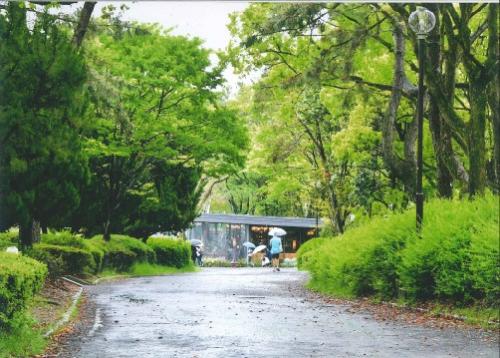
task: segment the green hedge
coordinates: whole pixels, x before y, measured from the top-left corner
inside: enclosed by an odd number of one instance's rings
[[[298,252],[299,267],[311,273],[311,287],[321,291],[341,296],[366,296],[373,295],[383,298],[402,298],[410,301],[429,300],[467,304],[473,301],[480,301],[490,305],[498,304],[500,285],[498,260],[499,254],[498,220],[499,206],[499,196],[488,195],[473,201],[432,200],[426,204],[425,219],[421,237],[416,237],[414,210],[384,218],[374,219],[362,226],[353,229],[338,237],[326,239],[315,239],[301,246]]]
[[[42,244],[35,244],[32,249],[28,251],[28,255],[44,263],[48,266],[51,276],[57,276],[63,274],[74,274],[95,272],[96,265],[92,255],[89,251],[75,247],[69,246],[55,245],[40,243]]]
[[[299,268],[303,268],[307,267],[307,265],[312,255],[314,255],[314,250],[325,243],[328,239],[326,238],[320,237],[313,240],[309,240],[304,243],[300,246],[300,251],[301,255],[297,256],[297,263]]]
[[[422,232],[422,238],[409,241],[405,249],[401,253],[402,260],[399,272],[403,294],[413,300],[437,299],[443,301],[469,303],[475,300],[484,300],[489,304],[498,303],[500,296],[499,245],[499,198],[492,195],[472,201],[455,202],[451,201],[437,201],[427,207],[425,225]]]
[[[54,248],[54,246],[66,248],[66,252],[78,253],[82,255],[76,261],[75,266],[68,270],[68,265],[63,258],[64,270],[54,273],[58,274],[65,273],[98,273],[106,268],[110,268],[120,271],[127,271],[135,262],[155,262],[155,253],[151,248],[138,239],[122,235],[112,235],[109,242],[104,241],[102,236],[96,236],[91,239],[86,239],[73,234],[69,232],[57,232],[42,235],[42,244],[35,245],[34,249],[35,253],[29,253],[42,261],[47,262],[51,273],[57,269],[57,257],[62,255],[52,255],[52,265],[40,251],[40,247],[47,252],[46,246]]]
[[[14,254],[0,253],[0,329],[8,329],[16,314],[22,312],[33,297],[41,288],[44,282],[47,273],[47,269],[45,265],[30,258]]]
[[[103,262],[102,266],[112,268],[121,271],[128,271],[135,262],[147,262],[154,263],[156,260],[155,251],[147,245],[138,239],[122,235],[111,235],[111,238],[109,242],[104,241],[102,236],[96,236],[88,241],[95,251],[102,250],[103,254]]]
[[[149,239],[150,245],[146,244],[142,241],[125,235],[112,235],[109,242],[104,241],[102,236],[96,236],[90,239],[83,238],[68,231],[52,232],[42,235],[41,243],[35,245],[26,253],[31,257],[47,264],[51,278],[64,274],[98,273],[107,268],[119,271],[128,271],[136,263],[157,263],[164,266],[183,267],[190,264],[190,247],[187,242],[174,239]],[[17,233],[0,233],[0,244],[6,242],[5,246],[13,245],[13,240],[17,241]]]
[[[18,242],[18,232],[16,231],[9,231],[5,232],[0,232],[0,251],[4,251],[7,247],[12,246],[17,246]]]
[[[190,243],[184,240],[165,238],[149,238],[147,241],[147,245],[153,249],[156,255],[156,262],[161,265],[168,266],[173,266],[179,268],[184,267],[189,265],[191,260],[191,248]]]
[[[88,239],[83,238],[68,231],[64,231],[60,232],[53,232],[46,234],[42,234],[42,243],[47,244],[62,246],[67,246],[76,248],[84,250],[88,252],[92,255],[93,261],[89,267],[89,268],[92,273],[96,273],[100,272],[103,268],[104,249],[100,246]],[[51,271],[50,266],[49,267],[49,271]]]

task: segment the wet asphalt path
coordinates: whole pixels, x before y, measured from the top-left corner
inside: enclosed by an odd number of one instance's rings
[[[467,357],[499,357],[497,344],[483,341],[479,332],[449,329],[441,330],[406,325],[401,323],[376,321],[366,314],[346,312],[347,306],[327,305],[309,298],[301,288],[307,275],[292,269],[285,269],[278,273],[260,269],[205,269],[197,273],[132,279],[97,285],[89,288],[89,299],[96,308],[96,316],[70,348],[71,356],[76,357],[251,357]]]

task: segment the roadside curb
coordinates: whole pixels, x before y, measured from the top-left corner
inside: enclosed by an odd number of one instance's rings
[[[363,303],[367,303],[367,307],[375,308],[377,306],[383,306],[397,310],[399,312],[404,312],[402,311],[424,314],[436,318],[453,321],[462,322],[468,326],[488,330],[497,330],[500,326],[500,321],[493,320],[481,321],[481,324],[486,324],[492,327],[479,327],[479,323],[468,323],[469,317],[450,313],[436,311],[432,310],[434,309],[408,305],[389,301],[374,301],[367,297],[361,298],[338,298],[318,291],[310,288],[305,284],[302,288],[311,293],[322,300],[333,300],[332,304],[345,304],[351,306],[356,306],[363,307]]]
[[[64,277],[61,278],[76,285],[80,287],[79,288],[77,292],[73,295],[72,302],[70,306],[66,311],[60,320],[57,321],[44,335],[44,337],[48,337],[55,333],[55,332],[69,321],[72,313],[75,309],[80,298],[83,292],[83,286],[71,280]]]
[[[443,313],[439,312],[434,312],[430,309],[419,307],[413,307],[399,304],[391,302],[382,301],[381,303],[400,309],[404,309],[418,312],[430,314],[434,316],[452,320],[457,320],[465,323],[468,319],[467,317],[454,314]],[[500,322],[496,321],[485,321],[485,323],[492,325],[499,325]]]
[[[112,275],[114,276],[100,277],[92,281],[91,282],[92,285],[96,285],[100,283],[102,281],[110,281],[114,280],[125,279],[130,278],[135,276],[129,275]]]

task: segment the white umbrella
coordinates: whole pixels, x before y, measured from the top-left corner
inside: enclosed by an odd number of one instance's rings
[[[247,242],[249,241],[245,242],[242,245],[250,249],[251,249],[255,248],[255,244],[254,244],[251,242]]]
[[[281,228],[277,227],[275,227],[271,229],[268,234],[270,236],[282,236],[286,235],[286,231]]]
[[[268,247],[265,245],[261,245],[257,246],[253,251],[252,254],[254,254],[261,251],[265,250]]]

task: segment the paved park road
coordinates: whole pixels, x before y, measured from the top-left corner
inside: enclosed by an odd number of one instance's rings
[[[308,297],[301,288],[307,276],[293,269],[285,269],[277,274],[268,269],[207,269],[197,273],[158,277],[138,278],[97,285],[88,289],[90,302],[95,304],[97,321],[93,319],[77,339],[73,339],[69,348],[72,357],[201,357],[385,357],[499,357],[497,344],[484,341],[478,332],[449,329],[439,330],[393,322],[379,322],[364,314],[346,312],[347,306],[328,305]]]

